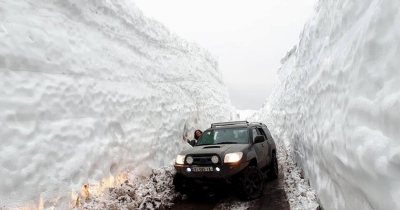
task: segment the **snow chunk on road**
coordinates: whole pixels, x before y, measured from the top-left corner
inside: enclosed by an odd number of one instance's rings
[[[173,167],[164,167],[159,169],[155,169],[148,179],[142,183],[134,183],[128,180],[114,187],[107,189],[103,195],[96,197],[88,197],[79,202],[79,206],[75,207],[75,210],[92,209],[141,209],[164,209],[170,207],[179,196],[179,194],[175,192],[173,184],[173,178],[175,171]]]

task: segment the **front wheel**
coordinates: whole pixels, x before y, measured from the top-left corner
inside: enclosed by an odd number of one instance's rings
[[[270,170],[267,175],[268,179],[273,180],[277,179],[278,177],[279,172],[278,169],[278,162],[276,157],[276,153],[275,152],[272,154],[271,167],[270,165]]]
[[[262,172],[256,167],[254,166],[250,166],[244,170],[240,175],[238,180],[239,182],[239,190],[238,197],[242,200],[253,200],[261,197],[263,193],[265,186],[265,184],[263,180],[263,176]]]

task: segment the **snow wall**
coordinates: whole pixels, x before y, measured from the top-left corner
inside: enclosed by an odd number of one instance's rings
[[[71,198],[84,184],[94,182],[113,182],[120,172],[128,170],[138,175],[146,175],[154,168],[170,164],[177,153],[189,145],[183,141],[183,136],[187,131],[191,137],[195,128],[205,129],[211,122],[231,120],[234,116],[228,93],[216,61],[208,52],[173,35],[161,24],[145,17],[131,1],[82,1],[78,0],[24,1],[5,0],[0,2],[0,177],[0,208],[10,209],[17,208],[46,208],[54,206],[58,209],[71,207]]]
[[[315,14],[307,23],[301,35],[298,47],[290,51],[282,61],[283,65],[278,72],[279,77],[269,103],[261,109],[256,118],[270,124],[278,139],[283,139],[288,146],[292,147],[297,161],[310,179],[312,187],[317,190],[324,209],[352,210],[357,209],[400,209],[400,46],[400,2],[396,0],[320,0],[315,9]]]

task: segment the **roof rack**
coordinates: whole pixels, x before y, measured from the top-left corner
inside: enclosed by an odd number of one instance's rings
[[[211,124],[211,128],[213,128],[219,126],[235,125],[242,124],[249,124],[249,122],[247,121],[230,121],[232,122],[227,122],[213,123]]]

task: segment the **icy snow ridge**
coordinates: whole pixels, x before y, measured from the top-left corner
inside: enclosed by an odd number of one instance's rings
[[[286,62],[279,71],[279,80],[267,106],[260,111],[258,118],[272,120],[275,134],[286,141],[294,151],[294,156],[304,169],[319,197],[325,209],[400,209],[400,111],[400,2],[395,0],[380,1],[370,0],[320,0],[316,7],[316,15],[305,25],[297,50],[282,61]]]
[[[182,141],[183,134],[196,128],[204,129],[210,122],[230,120],[232,110],[227,90],[214,58],[196,45],[187,43],[170,34],[168,30],[156,21],[145,18],[131,1],[83,1],[61,0],[40,2],[4,0],[0,4],[0,164],[0,208],[48,208],[54,205],[58,209],[65,209],[72,196],[70,191],[80,189],[84,184],[101,181],[113,182],[121,171],[129,170],[138,175],[148,175],[151,170],[169,164],[177,153],[188,145]]]

